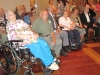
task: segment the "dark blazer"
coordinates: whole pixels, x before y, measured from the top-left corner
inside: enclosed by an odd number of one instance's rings
[[[79,15],[81,20],[82,25],[87,25],[88,27],[88,23],[84,12]],[[90,21],[90,23],[93,27],[93,24],[94,22],[92,17],[90,13],[89,15]]]
[[[54,30],[55,30],[54,26],[54,22],[52,17],[50,13],[48,13],[48,18],[51,22]]]

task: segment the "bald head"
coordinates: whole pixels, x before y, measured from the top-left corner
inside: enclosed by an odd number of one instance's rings
[[[0,17],[4,16],[4,10],[1,6],[0,9]]]
[[[40,13],[40,16],[45,22],[48,18],[48,11],[46,10],[42,10]]]

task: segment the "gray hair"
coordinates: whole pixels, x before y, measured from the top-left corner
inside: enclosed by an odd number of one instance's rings
[[[53,9],[51,5],[50,4],[47,8],[47,11],[49,11]]]
[[[11,10],[7,10],[5,13],[6,19],[8,19],[9,12],[14,12]]]

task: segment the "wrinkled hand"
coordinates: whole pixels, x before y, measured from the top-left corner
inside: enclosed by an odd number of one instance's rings
[[[59,27],[56,31],[57,34],[60,34],[61,30]]]
[[[81,25],[78,26],[81,28],[83,28],[83,26]]]
[[[74,29],[73,26],[72,27],[71,25],[69,30],[73,30]]]
[[[35,40],[37,40],[39,36],[37,33],[34,33],[33,35]]]
[[[85,26],[84,24],[84,28],[87,28],[86,24]]]
[[[93,27],[97,27],[97,25],[93,24]]]

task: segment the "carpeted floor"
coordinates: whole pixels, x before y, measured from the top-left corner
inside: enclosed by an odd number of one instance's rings
[[[60,68],[59,73],[60,71],[60,75],[100,75],[100,65],[98,64],[87,55],[82,51],[73,51],[75,52],[69,53],[68,57],[63,57],[63,56],[60,58],[61,62]]]

